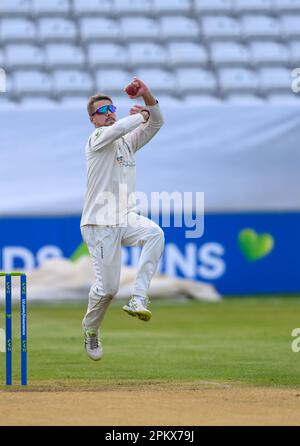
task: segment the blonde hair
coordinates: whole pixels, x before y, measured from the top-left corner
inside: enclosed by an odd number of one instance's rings
[[[109,100],[112,104],[112,99],[107,95],[101,93],[97,93],[97,94],[90,97],[87,106],[87,110],[90,117],[94,111],[94,103],[99,101],[102,100]]]

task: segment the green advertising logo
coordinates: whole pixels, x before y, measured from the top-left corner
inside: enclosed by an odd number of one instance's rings
[[[89,254],[88,248],[84,242],[83,241],[73,253],[70,258],[72,262],[76,262],[80,257],[84,256],[88,256]]]
[[[272,250],[274,246],[274,241],[273,236],[267,233],[263,234],[257,234],[253,229],[247,228],[241,231],[238,235],[238,243],[241,251],[245,257],[249,261],[256,261],[264,257],[269,254]]]

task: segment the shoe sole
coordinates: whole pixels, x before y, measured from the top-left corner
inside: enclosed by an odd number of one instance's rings
[[[139,311],[135,311],[130,308],[131,307],[125,306],[124,305],[123,309],[126,313],[134,317],[138,317],[138,319],[145,321],[149,321],[151,318],[152,314],[149,310]]]
[[[103,354],[101,354],[101,356],[97,358],[95,358],[91,356],[85,351],[87,355],[90,359],[94,361],[98,361],[102,359]]]

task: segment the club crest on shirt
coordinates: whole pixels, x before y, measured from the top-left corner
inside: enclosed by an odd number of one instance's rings
[[[126,167],[134,167],[136,164],[134,160],[128,160],[124,159],[124,156],[122,155],[117,156],[117,161],[121,166]]]
[[[95,135],[96,138],[102,133],[103,129],[101,128],[100,128],[96,130]]]

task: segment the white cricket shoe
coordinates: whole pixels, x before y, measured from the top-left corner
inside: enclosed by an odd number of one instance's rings
[[[103,350],[101,342],[99,338],[97,330],[91,329],[90,327],[90,329],[83,327],[84,329],[84,337],[85,349],[87,354],[92,360],[97,361],[101,359],[103,354]]]
[[[148,297],[133,296],[127,305],[123,306],[123,310],[133,317],[137,317],[141,320],[146,321],[150,320],[150,319],[152,315],[151,311],[147,309],[148,301]]]

